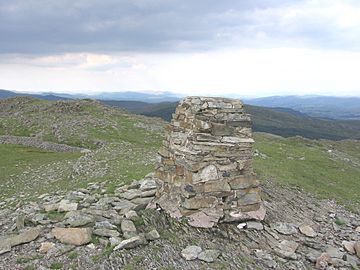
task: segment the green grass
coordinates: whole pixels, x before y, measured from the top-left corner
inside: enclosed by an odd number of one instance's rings
[[[56,211],[50,211],[46,213],[46,214],[48,218],[49,219],[53,221],[59,221],[63,219],[65,215],[65,213]]]
[[[68,257],[69,259],[74,260],[77,258],[78,258],[78,253],[75,251],[74,251],[70,253],[69,252]]]
[[[62,269],[64,266],[65,265],[61,262],[55,262],[50,265],[50,269]]]
[[[335,199],[340,203],[346,206],[350,209],[355,210],[360,203],[360,151],[358,142],[354,141],[341,141],[337,142],[321,140],[322,141],[315,141],[302,138],[290,138],[286,139],[264,134],[258,134],[254,137],[256,141],[255,148],[268,157],[266,158],[257,157],[254,162],[255,169],[261,179],[266,179],[271,178],[282,184],[299,187],[322,198],[328,198]],[[332,153],[327,152],[331,148]]]
[[[43,134],[43,139],[78,146],[86,147],[96,150],[91,158],[93,162],[88,169],[78,174],[73,172],[73,166],[81,155],[80,153],[53,153],[26,147],[11,145],[0,145],[0,198],[10,196],[26,188],[29,194],[36,196],[45,192],[74,190],[79,187],[86,187],[88,182],[106,182],[107,193],[113,193],[118,185],[140,179],[153,170],[155,155],[162,141],[164,123],[159,120],[128,114],[116,109],[110,109],[98,103],[91,101],[63,102],[61,112],[57,103],[24,98],[6,101],[12,106],[22,102],[22,109],[19,113],[16,109],[0,119],[0,134],[17,135],[26,135],[33,133]],[[358,141],[340,141],[310,140],[299,138],[283,138],[259,133],[255,135],[255,147],[268,158],[255,157],[254,167],[261,179],[273,178],[278,184],[299,187],[320,197],[333,199],[353,210],[360,204],[360,145]],[[302,124],[297,117],[281,112],[274,113],[270,115],[265,108],[263,112],[257,107],[259,115],[254,115],[255,126],[266,124],[277,128],[288,127],[291,132],[298,132]],[[347,127],[340,129],[338,124],[330,125],[326,121],[321,122],[322,127],[316,126],[320,123],[309,119],[305,127],[311,132],[326,132],[332,136],[339,136],[348,132]],[[87,174],[97,166],[102,169],[106,160],[106,175],[88,176]],[[46,171],[58,167],[63,169],[54,173],[55,177],[50,181]],[[24,171],[35,170],[33,176],[38,177],[38,182],[34,182]],[[55,122],[60,138],[51,130]],[[107,142],[102,149],[97,142]],[[357,132],[357,126],[352,131]],[[36,168],[42,168],[38,173]],[[325,130],[324,125],[329,126]]]
[[[76,159],[82,155],[79,153],[62,153],[50,152],[34,148],[15,145],[0,145],[0,186],[1,191],[0,195],[5,195],[10,196],[22,190],[24,183],[17,181],[12,179],[16,179],[17,175],[29,170],[29,168],[35,170],[41,166],[55,163],[55,162],[72,160]],[[41,185],[44,187],[42,182]],[[29,185],[31,183],[26,183]]]

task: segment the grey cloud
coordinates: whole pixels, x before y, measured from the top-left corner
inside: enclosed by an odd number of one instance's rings
[[[352,38],[340,32],[330,23],[311,18],[307,21],[296,21],[286,26],[277,15],[276,10],[287,6],[300,4],[304,2],[299,0],[159,0],[28,0],[0,0],[0,53],[44,54],[70,52],[110,52],[133,51],[147,52],[152,51],[181,51],[215,49],[228,46],[243,47],[252,47],[256,46],[293,44],[297,45],[301,42],[315,46],[334,47],[338,46],[356,48],[360,42],[354,43]]]

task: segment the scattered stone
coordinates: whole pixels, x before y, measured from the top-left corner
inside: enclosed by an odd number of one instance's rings
[[[18,215],[16,219],[16,227],[18,231],[22,230],[25,226],[25,216],[21,214],[22,215]]]
[[[296,242],[287,240],[282,240],[278,245],[278,246],[275,250],[278,255],[283,258],[287,259],[291,259],[296,260],[297,258],[295,252],[297,249],[299,245]]]
[[[331,246],[326,249],[326,253],[332,258],[342,258],[344,254],[339,249],[335,247],[334,247]]]
[[[131,238],[135,236],[137,231],[135,226],[133,222],[131,220],[125,219],[121,221],[121,229],[125,238]]]
[[[133,221],[139,217],[137,213],[135,213],[137,212],[133,210],[129,210],[129,211],[125,213],[125,217],[128,219]]]
[[[105,220],[105,221],[96,222],[95,224],[95,228],[100,229],[117,229],[117,226],[112,224],[113,223],[108,222],[110,221]]]
[[[194,227],[203,228],[210,228],[212,227],[218,222],[219,218],[220,217],[212,216],[208,215],[202,211],[198,212],[196,212],[188,216],[189,219],[188,224]]]
[[[78,246],[86,244],[90,242],[91,240],[91,235],[92,233],[90,228],[61,228],[57,227],[53,229],[52,229],[51,233],[53,234],[56,239],[65,244],[68,244]]]
[[[58,210],[59,206],[59,203],[54,203],[50,204],[45,204],[43,205],[45,212],[49,212]]]
[[[71,211],[66,214],[64,218],[67,219],[63,222],[71,227],[79,227],[87,225],[91,223],[94,223],[95,221],[94,217],[78,211]]]
[[[50,242],[45,242],[41,243],[41,245],[39,249],[39,252],[44,254],[49,252],[55,245],[54,243]]]
[[[97,249],[96,248],[95,244],[93,243],[91,243],[87,245],[87,247],[93,250]]]
[[[315,268],[318,269],[324,270],[327,269],[328,266],[331,260],[331,258],[328,253],[323,253],[317,258]]]
[[[356,228],[355,231],[360,233],[360,226]]]
[[[118,231],[109,229],[95,229],[93,232],[93,234],[104,237],[116,237],[120,235],[120,233]]]
[[[26,243],[30,242],[34,240],[40,235],[41,229],[42,228],[37,227],[36,228],[32,228],[15,235],[10,235],[0,239],[0,250],[7,250],[9,246],[12,247]]]
[[[113,209],[123,211],[123,213],[124,213],[130,210],[135,208],[136,206],[136,204],[127,200],[119,200],[121,201],[112,202],[113,207],[114,205]]]
[[[265,266],[272,269],[275,269],[278,265],[277,263],[270,254],[262,250],[255,250],[255,256],[260,259]]]
[[[257,230],[263,230],[264,228],[263,224],[260,222],[254,221],[250,221],[246,223],[246,228],[252,230],[250,229]]]
[[[291,235],[297,233],[297,229],[296,225],[288,223],[277,222],[275,223],[270,224],[271,228],[272,228],[278,232],[285,235]]]
[[[247,225],[247,223],[241,223],[237,225],[237,228],[241,230],[245,228]]]
[[[181,251],[181,255],[184,259],[189,261],[190,260],[194,260],[198,258],[198,256],[202,251],[201,247],[192,245],[187,247]]]
[[[358,241],[354,244],[354,248],[356,252],[356,254],[360,259],[360,241]]]
[[[220,255],[220,251],[213,249],[208,249],[203,251],[198,254],[198,259],[206,262],[211,263],[215,261],[219,256]]]
[[[140,191],[136,189],[131,189],[121,194],[120,196],[125,199],[129,200],[133,200],[133,199],[141,197],[141,191]]]
[[[146,191],[150,190],[157,189],[157,185],[155,180],[153,179],[145,179],[141,182],[140,186],[140,190],[142,191]]]
[[[120,244],[120,243],[124,240],[118,237],[110,237],[109,239],[111,247],[112,246],[116,246]]]
[[[345,250],[352,254],[355,254],[355,242],[353,241],[343,241],[342,244],[344,246]]]
[[[146,239],[150,241],[153,241],[160,238],[160,235],[156,229],[154,229],[149,232],[145,234]]]
[[[76,211],[78,207],[78,203],[72,203],[68,200],[64,200],[66,199],[62,200],[61,200],[59,204],[58,211],[61,212]]]
[[[312,237],[310,238],[316,237],[317,234],[316,233],[311,226],[307,225],[303,225],[299,227],[300,232],[304,235],[308,237]]]
[[[138,235],[133,237],[132,237],[128,239],[121,241],[119,245],[117,245],[114,249],[114,251],[124,249],[131,249],[136,247],[140,245],[142,245],[146,243],[146,240],[142,237]]]

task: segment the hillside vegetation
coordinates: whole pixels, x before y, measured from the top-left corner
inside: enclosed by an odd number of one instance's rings
[[[64,191],[77,187],[85,186],[90,182],[108,181],[108,188],[112,189],[112,183],[126,182],[139,178],[152,171],[156,152],[162,141],[164,123],[156,119],[133,115],[121,110],[113,109],[91,100],[50,102],[26,97],[17,97],[0,101],[0,135],[31,136],[40,140],[76,146],[91,149],[89,153],[53,153],[45,151],[38,151],[31,148],[2,145],[0,149],[1,166],[6,166],[6,173],[2,173],[0,177],[0,200],[12,196],[19,196],[19,190],[27,194],[21,197],[35,197],[42,193],[59,190]]]
[[[7,168],[0,178],[2,198],[15,195],[19,192],[17,180],[29,197],[49,191],[67,189],[84,186],[90,182],[108,181],[107,189],[111,191],[114,185],[140,178],[153,170],[157,150],[162,142],[165,123],[159,119],[131,114],[124,111],[105,106],[98,102],[88,100],[52,102],[26,98],[14,98],[0,101],[0,135],[34,136],[43,140],[83,147],[93,149],[87,154],[53,153],[20,147],[5,145],[0,147],[1,164]],[[357,211],[360,200],[360,142],[356,140],[332,141],[328,140],[312,140],[299,137],[288,138],[262,133],[256,133],[255,170],[263,181],[271,179],[280,184],[300,187],[321,197],[335,199]],[[264,125],[276,125],[267,121],[266,109],[261,115],[255,111],[254,117],[261,120]],[[296,121],[296,117],[287,121]]]
[[[315,118],[291,109],[281,108],[270,108],[248,105],[246,105],[246,111],[252,115],[253,125],[253,130],[259,132],[266,132],[286,137],[299,135],[305,137],[313,139],[325,139],[338,140],[351,138],[354,139],[360,139],[360,120],[336,120]],[[133,113],[146,115],[152,117],[159,117],[167,121],[171,120],[172,114],[175,110],[177,103],[173,103],[167,102],[155,104],[134,101],[130,102],[124,101],[101,101],[106,104],[125,109]]]
[[[267,107],[283,107],[293,109],[302,113],[304,113],[310,116],[322,118],[327,119],[335,119],[360,120],[360,97],[343,97],[321,96],[271,96],[267,97],[251,99],[245,100],[248,104]]]

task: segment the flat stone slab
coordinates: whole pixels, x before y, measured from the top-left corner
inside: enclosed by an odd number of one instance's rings
[[[293,224],[280,222],[278,222],[270,224],[270,227],[280,233],[284,235],[290,235],[294,234],[298,232],[297,227],[297,226]]]
[[[131,249],[144,244],[146,243],[146,241],[143,237],[139,236],[134,236],[134,237],[124,240],[118,245],[114,248],[114,251],[124,249]]]
[[[91,241],[91,238],[92,232],[90,228],[61,228],[57,227],[51,230],[51,232],[57,240],[58,239],[61,243],[68,244],[78,246],[82,245],[87,244]]]
[[[211,263],[215,261],[219,256],[222,253],[218,250],[212,249],[202,251],[198,256],[198,259],[206,262]]]

